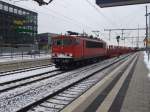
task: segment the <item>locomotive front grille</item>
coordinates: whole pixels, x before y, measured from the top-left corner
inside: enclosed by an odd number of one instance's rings
[[[60,64],[67,63],[65,64],[73,62],[73,59],[71,58],[52,58],[53,63],[58,63]]]

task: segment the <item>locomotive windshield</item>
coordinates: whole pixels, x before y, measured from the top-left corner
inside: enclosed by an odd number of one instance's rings
[[[72,39],[54,39],[52,44],[55,45],[59,46],[64,45],[65,46],[70,45],[74,43]]]

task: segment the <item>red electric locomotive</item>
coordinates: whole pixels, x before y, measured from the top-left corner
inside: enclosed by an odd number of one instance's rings
[[[91,37],[83,35],[75,35],[77,33],[73,33],[74,35],[70,34],[68,35],[62,35],[55,37],[52,38],[52,61],[55,63],[56,67],[61,68],[69,67],[77,65],[84,63],[86,63],[90,61],[94,61],[106,57],[107,51],[107,44],[103,40],[97,39],[92,38],[92,35]]]
[[[111,45],[107,46],[106,42],[100,39],[93,38],[92,36],[82,35],[84,34],[80,35],[77,33],[68,31],[69,34],[67,35],[61,35],[52,38],[52,60],[57,68],[66,69],[67,69],[71,67],[78,66],[87,63],[99,60],[99,59],[116,57],[125,54],[130,53],[136,51],[132,48],[128,47],[117,46]]]

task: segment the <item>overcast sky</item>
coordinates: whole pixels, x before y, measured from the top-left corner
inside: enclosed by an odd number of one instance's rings
[[[91,31],[95,30],[99,30],[100,32],[100,37],[107,41],[108,42],[113,44],[117,44],[115,39],[116,35],[121,35],[121,31],[115,31],[111,33],[111,41],[108,40],[108,32],[104,31],[104,29],[117,28],[137,28],[139,24],[139,27],[145,27],[145,4],[141,5],[134,5],[117,7],[109,8],[101,8],[95,4],[95,0],[55,0],[50,4],[46,6],[40,6],[35,2],[31,0],[24,1],[18,2],[12,2],[15,1],[20,1],[18,0],[1,0],[3,1],[34,11],[38,13],[38,33],[50,32],[53,33],[64,33],[69,30],[79,32],[86,32],[91,35]],[[128,37],[137,36],[137,31],[126,31],[124,35]],[[127,45],[131,46],[132,40],[133,39],[126,39],[126,45]],[[140,31],[140,36],[145,36],[145,32],[144,31]],[[150,4],[148,4],[147,3],[149,12],[150,12]],[[123,44],[123,41],[121,41],[121,44]],[[136,41],[136,39],[133,40]],[[47,1],[49,0],[44,0]]]

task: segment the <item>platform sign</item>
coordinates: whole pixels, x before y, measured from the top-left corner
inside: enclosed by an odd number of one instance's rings
[[[147,45],[150,49],[150,38],[148,38],[147,41]]]
[[[147,38],[146,40],[146,37],[143,41],[145,46],[147,45],[148,48],[150,48],[150,38]]]
[[[96,4],[103,8],[104,7],[110,7],[119,6],[130,5],[137,4],[150,3],[150,0],[96,0]]]

